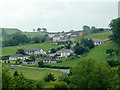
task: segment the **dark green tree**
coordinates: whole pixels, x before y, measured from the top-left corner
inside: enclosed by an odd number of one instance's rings
[[[112,56],[114,51],[114,49],[107,49],[106,52],[106,54],[110,54],[110,56]]]
[[[18,49],[16,53],[17,54],[21,54],[25,55],[25,53],[24,49]]]
[[[114,88],[113,84],[116,80],[114,82],[113,78],[115,77],[115,73],[113,72],[111,68],[107,63],[103,62],[98,62],[94,60],[88,59],[90,60],[81,60],[77,66],[76,66],[71,69],[72,75],[71,77],[70,75],[71,79],[71,84],[73,84],[78,88]]]
[[[48,74],[44,77],[44,79],[46,82],[55,81],[56,79],[53,74],[50,73]]]
[[[116,18],[118,19],[113,19],[109,25],[113,33],[113,40],[119,43],[120,45],[120,18]]]
[[[17,71],[17,70],[14,72],[14,76],[19,76],[19,75]]]

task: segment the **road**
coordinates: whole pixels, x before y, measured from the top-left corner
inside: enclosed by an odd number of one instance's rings
[[[36,69],[40,69],[51,70],[62,71],[60,72],[69,74],[70,72],[70,70],[68,69],[56,69],[48,68],[44,68],[32,67],[25,66],[19,65],[11,65],[9,66],[14,66],[23,67]]]

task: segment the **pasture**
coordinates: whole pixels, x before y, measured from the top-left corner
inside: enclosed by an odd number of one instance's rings
[[[109,49],[117,49],[118,48],[118,44],[112,41],[109,41],[101,45],[97,46],[93,49],[92,48],[88,54],[84,59],[90,59],[88,58],[101,61],[107,61],[109,59],[113,58],[114,59],[118,57],[115,55],[111,57],[110,56],[106,54],[106,50]]]
[[[44,79],[43,78],[46,74],[50,73],[55,74],[53,75],[57,78],[62,75],[62,72],[61,71],[51,70],[37,69],[30,68],[22,67],[14,66],[14,69],[11,69],[9,66],[9,69],[12,74],[13,75],[16,70],[17,70],[19,74],[22,73],[23,73],[23,74],[27,79],[38,80]]]
[[[49,49],[55,48],[56,49],[58,47],[60,47],[60,45],[58,46],[52,45],[53,42],[47,42],[43,43],[33,44],[19,45],[17,46],[3,47],[2,50],[2,56],[5,56],[15,54],[18,49],[22,49],[26,50],[28,48],[41,48],[46,51]],[[1,51],[1,47],[0,49]]]
[[[107,32],[96,33],[88,35],[81,37],[80,37],[76,40],[80,42],[82,38],[84,38],[89,39],[87,38],[91,39],[94,38],[98,38],[102,40],[107,39],[111,34],[112,36],[112,31],[105,31]]]

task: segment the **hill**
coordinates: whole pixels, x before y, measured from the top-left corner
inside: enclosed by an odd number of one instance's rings
[[[118,49],[118,44],[112,41],[109,41],[101,45],[97,46],[93,49],[92,48],[88,54],[84,59],[90,59],[88,58],[101,61],[106,61],[112,58],[114,59],[118,57],[115,55],[112,57],[110,57],[110,56],[106,54],[106,50],[109,49]]]
[[[83,37],[87,39],[90,38],[98,38],[102,40],[107,39],[111,34],[112,36],[112,31],[108,31],[104,32],[91,34],[81,37],[80,37],[76,40],[80,42]]]
[[[7,34],[12,34],[18,32],[23,32],[21,30],[14,28],[1,28],[3,31],[4,29]]]
[[[12,34],[17,32],[21,32],[21,33],[26,35],[30,37],[39,36],[43,36],[50,33],[46,32],[24,32],[16,28],[0,28],[0,34],[2,30],[6,30],[4,31],[8,34]]]
[[[17,46],[3,47],[2,50],[2,56],[11,55],[11,54],[15,54],[18,49],[22,49],[26,50],[28,48],[41,48],[46,51],[49,49],[60,47],[61,46],[56,46],[51,44],[54,42],[47,42],[43,43],[33,44],[19,45]],[[0,47],[0,49],[1,49],[1,48]]]

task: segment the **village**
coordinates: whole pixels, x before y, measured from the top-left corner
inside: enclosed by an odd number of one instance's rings
[[[53,49],[49,49],[46,51],[45,51],[41,48],[28,48],[24,51],[23,52],[25,53],[21,54],[23,53],[17,53],[16,51],[16,54],[13,54],[9,56],[9,64],[11,60],[12,61],[21,61],[22,63],[23,64],[36,63],[36,64],[40,61],[38,60],[43,60],[41,61],[45,64],[58,63],[62,62],[60,60],[61,58],[70,57],[68,56],[73,55],[75,54],[73,48],[74,47],[76,43],[76,39],[80,37],[84,37],[85,34],[81,31],[69,31],[71,32],[62,33],[64,32],[57,33],[53,36],[49,38],[52,38],[53,42],[52,45],[56,46],[57,44],[57,46],[61,45],[61,48],[55,49],[57,50]],[[95,46],[100,45],[103,43],[105,43],[100,39],[94,38],[90,39],[92,40]],[[65,45],[68,45],[68,48],[64,48]],[[18,50],[19,51],[22,49]]]

